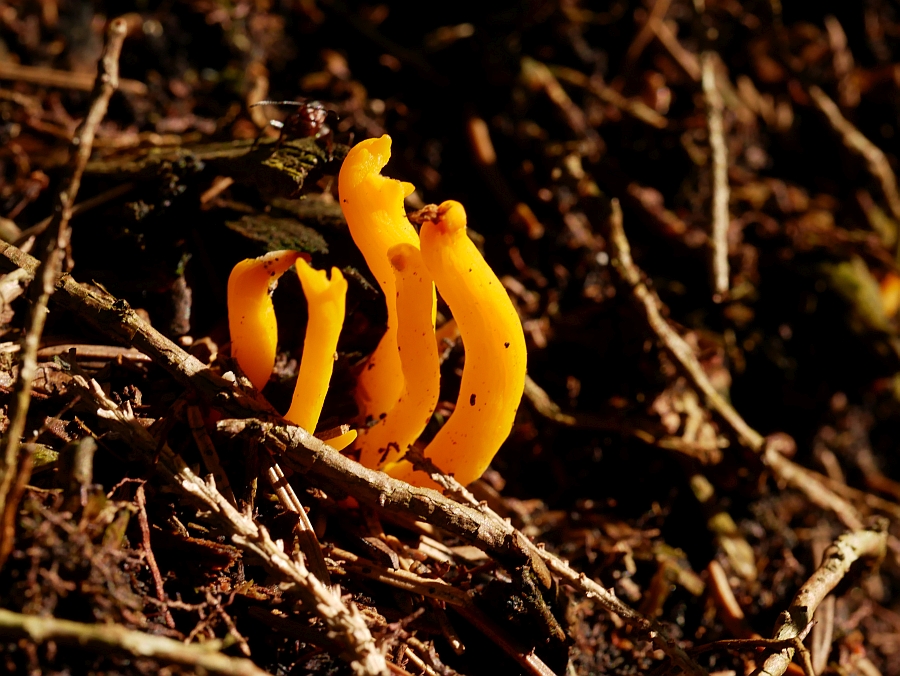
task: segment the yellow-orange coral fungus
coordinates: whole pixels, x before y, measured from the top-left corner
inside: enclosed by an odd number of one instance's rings
[[[405,243],[418,248],[418,235],[406,217],[403,200],[415,190],[412,185],[382,176],[380,172],[390,158],[391,138],[386,135],[379,138],[362,141],[351,149],[343,163],[339,176],[340,203],[354,241],[362,253],[372,273],[385,295],[387,307],[387,329],[374,353],[370,357],[358,380],[356,398],[364,417],[377,420],[390,411],[400,396],[404,385],[397,343],[396,287],[387,251],[395,245]]]
[[[526,349],[522,325],[514,307],[501,283],[466,234],[466,212],[458,202],[448,201],[439,206],[437,222],[425,222],[420,231],[422,257],[440,293],[450,308],[458,325],[465,351],[465,361],[459,397],[452,415],[423,453],[445,472],[454,474],[459,483],[466,484],[480,477],[510,432],[523,393],[526,368]],[[385,468],[389,474],[417,485],[434,486],[426,474],[413,471],[409,463],[404,461]]]
[[[292,251],[275,251],[258,258],[241,261],[232,271],[228,281],[227,298],[232,357],[236,360],[241,369],[255,387],[260,390],[265,386],[271,374],[275,361],[277,341],[277,327],[273,305],[269,293],[275,282],[299,257],[299,253]]]
[[[332,268],[330,281],[326,272],[314,269],[295,251],[277,251],[255,259],[244,260],[237,264],[229,277],[227,302],[233,356],[254,386],[260,389],[266,384],[274,365],[277,343],[277,323],[269,291],[276,281],[291,265],[295,265],[308,304],[308,320],[303,353],[291,406],[284,418],[312,433],[317,425],[333,370],[335,351],[344,320],[347,283],[338,268]],[[353,443],[357,432],[351,430],[332,439],[332,446],[339,449]]]
[[[323,440],[331,447],[338,451],[342,450],[354,442],[357,438],[357,430],[352,429],[335,437],[330,438]]]
[[[300,367],[290,409],[284,416],[287,420],[305,429],[311,433],[315,431],[333,371],[335,353],[345,314],[346,280],[337,268],[332,268],[330,281],[325,271],[313,269],[304,259],[296,259],[296,268],[308,305],[308,320]]]
[[[400,362],[404,380],[404,387],[396,404],[386,416],[367,429],[362,429],[357,444],[360,454],[360,462],[365,466],[375,468],[399,459],[424,430],[437,404],[440,386],[440,365],[432,320],[434,285],[419,250],[410,244],[398,244],[390,249],[387,256],[392,267],[396,283],[397,339]]]

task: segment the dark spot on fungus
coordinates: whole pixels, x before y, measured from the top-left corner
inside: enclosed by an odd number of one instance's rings
[[[504,345],[505,348],[509,348],[510,344],[509,342],[505,342]]]
[[[470,403],[470,405],[474,406],[476,401],[476,394],[473,393],[470,397],[469,401]]]

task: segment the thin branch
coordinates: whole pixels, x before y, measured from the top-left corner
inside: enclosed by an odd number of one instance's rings
[[[264,561],[267,567],[293,583],[305,605],[316,612],[329,629],[332,636],[343,649],[341,657],[347,660],[355,676],[377,676],[389,673],[385,658],[378,649],[360,612],[352,602],[347,605],[321,581],[309,572],[301,558],[286,554],[280,541],[274,541],[264,527],[236,510],[215,487],[196,476],[177,455],[167,459],[172,469],[171,479],[214,513],[231,532],[231,539],[236,545],[257,555]]]
[[[798,636],[811,622],[818,606],[843,578],[857,559],[869,558],[879,560],[886,554],[888,520],[878,517],[871,528],[848,533],[839,537],[826,551],[821,565],[797,593],[787,611],[781,613],[774,634],[776,640],[789,639]],[[754,672],[754,676],[780,676],[784,674],[792,659],[795,651],[793,647],[787,647],[769,656],[762,667]]]
[[[284,464],[297,472],[304,474],[326,492],[351,495],[361,502],[417,519],[424,520],[490,552],[505,566],[514,568],[532,562],[527,540],[511,539],[507,530],[500,527],[479,511],[456,502],[431,489],[418,488],[392,478],[382,472],[371,470],[335,451],[323,442],[301,428],[289,425],[278,425],[250,419],[225,419],[218,423],[219,430],[229,434],[257,440],[283,459]]]
[[[499,627],[475,606],[454,606],[453,610],[459,614],[492,643],[498,646],[516,661],[528,676],[555,676],[553,671],[547,666],[533,650],[524,650],[515,637],[510,635]]]
[[[0,608],[0,636],[26,639],[38,644],[52,641],[56,643],[90,649],[102,654],[113,651],[137,658],[149,658],[194,668],[197,672],[215,674],[223,676],[268,676],[266,672],[247,659],[231,657],[199,644],[185,644],[180,641],[127,629],[117,624],[87,624],[48,617],[24,615]]]
[[[405,456],[416,468],[427,472],[434,481],[447,491],[488,518],[492,526],[504,533],[509,538],[520,542],[553,573],[589,598],[596,600],[607,611],[617,615],[628,624],[648,634],[651,639],[685,674],[705,676],[706,671],[692,660],[683,649],[664,635],[656,622],[648,619],[621,601],[612,593],[587,576],[572,569],[566,561],[534,543],[484,503],[478,501],[473,494],[453,477],[443,473],[419,452],[412,450]],[[542,572],[540,567],[535,571],[539,576]]]
[[[836,103],[817,86],[811,86],[809,93],[816,107],[823,113],[834,130],[840,135],[845,146],[865,160],[868,170],[879,183],[891,214],[894,220],[900,222],[900,195],[896,176],[884,152],[865,136],[848,120],[844,117]]]
[[[282,541],[273,541],[266,528],[236,509],[216,488],[214,481],[207,482],[194,474],[181,458],[165,444],[160,452],[160,469],[166,478],[202,504],[221,522],[237,546],[258,556],[270,571],[292,583],[305,606],[318,615],[329,629],[331,637],[341,649],[341,655],[349,664],[355,676],[385,676],[388,672],[388,667],[358,609],[351,603],[347,605],[325,584],[309,572],[301,557],[292,557],[285,553]],[[135,418],[128,404],[123,409],[106,396],[96,381],[89,382],[80,376],[75,376],[74,381],[94,400],[98,416],[106,420],[136,448],[148,455],[156,452],[157,442]]]
[[[674,31],[670,28],[669,24],[663,21],[659,21],[651,25],[655,34],[660,43],[669,53],[678,64],[693,81],[697,82],[701,80],[701,68],[699,64],[697,56],[682,45]]]
[[[524,395],[534,407],[537,412],[546,418],[565,426],[572,426],[577,424],[577,419],[573,416],[564,413],[560,407],[550,397],[547,392],[536,383],[530,376],[526,375],[525,384]]]
[[[146,562],[151,574],[158,599],[163,610],[163,615],[167,626],[171,629],[177,628],[168,606],[168,599],[164,587],[164,583],[157,564],[150,542],[150,529],[146,506],[146,499],[143,482],[137,484],[135,499],[138,509],[138,520],[142,536],[142,545]]]
[[[294,529],[297,545],[306,557],[308,566],[312,573],[326,585],[331,586],[331,579],[321,547],[309,517],[293,487],[288,481],[279,464],[272,457],[267,457],[263,459],[266,464],[265,472],[271,486],[285,509],[297,515],[298,520]],[[340,593],[340,588],[336,586],[332,588],[336,593]]]
[[[728,180],[728,156],[724,133],[723,115],[724,105],[716,80],[717,55],[711,52],[705,52],[701,57],[702,75],[702,86],[707,108],[707,115],[712,161],[713,196],[712,205],[712,225],[711,240],[713,251],[712,265],[715,296],[717,300],[723,300],[728,292],[730,279],[728,255],[728,237],[730,222],[729,206],[730,190]]]
[[[90,107],[87,116],[76,131],[71,143],[71,169],[57,195],[52,219],[37,248],[40,259],[29,292],[31,307],[23,339],[21,361],[9,412],[9,425],[4,442],[4,452],[0,460],[0,514],[4,513],[10,488],[18,462],[19,445],[24,434],[34,378],[37,372],[37,354],[48,310],[48,302],[63,267],[69,240],[69,221],[84,169],[90,156],[96,130],[106,113],[110,98],[118,86],[118,61],[127,30],[125,19],[118,18],[111,21],[107,30],[106,43],[100,59]]]
[[[412,593],[439,600],[454,606],[472,606],[472,598],[467,591],[458,588],[438,578],[426,578],[401,568],[388,568],[375,564],[348,551],[335,547],[331,547],[330,552],[333,557],[340,560],[337,566],[346,573],[353,573]]]
[[[668,125],[668,119],[639,99],[635,98],[627,98],[613,88],[604,83],[603,79],[597,75],[589,76],[576,69],[563,66],[550,66],[551,71],[559,80],[585,89],[595,95],[602,101],[611,105],[639,120],[658,129],[665,129]]]
[[[773,445],[768,445],[764,453],[764,459],[779,479],[803,492],[812,502],[835,513],[846,527],[853,530],[857,530],[863,527],[862,518],[857,510],[846,500],[827,487],[826,483],[821,480],[819,475],[792,462],[776,450]]]
[[[198,407],[190,404],[186,409],[187,421],[196,446],[206,469],[213,477],[220,491],[234,506],[238,505],[227,475],[221,465],[219,457],[214,445],[207,432],[204,419]]]
[[[741,443],[755,452],[760,452],[765,446],[765,438],[750,427],[739,414],[722,396],[711,383],[689,344],[669,326],[660,311],[661,303],[655,293],[651,292],[643,281],[641,271],[633,262],[629,243],[624,231],[622,215],[618,200],[614,199],[612,203],[612,214],[610,220],[611,237],[610,241],[613,246],[613,262],[620,275],[630,286],[633,294],[644,310],[648,324],[666,348],[687,373],[695,387],[706,397],[708,403],[729,425],[736,433]]]
[[[7,80],[21,82],[27,82],[42,86],[89,91],[93,89],[96,79],[89,74],[18,64],[4,58],[0,63],[0,80]],[[148,86],[144,83],[137,80],[123,79],[119,84],[121,91],[141,96],[148,94]]]
[[[811,473],[788,459],[778,452],[774,442],[769,442],[748,424],[713,386],[689,344],[674,331],[662,315],[662,304],[657,295],[649,289],[643,280],[643,274],[631,258],[630,245],[624,231],[622,213],[618,200],[613,199],[610,223],[610,242],[612,246],[613,263],[620,275],[630,287],[635,298],[643,309],[647,322],[666,350],[674,357],[691,381],[694,387],[706,397],[707,403],[732,429],[741,443],[752,451],[762,454],[763,459],[778,478],[806,494],[811,501],[835,512],[848,528],[857,529],[863,524],[858,511],[848,502],[830,490]]]

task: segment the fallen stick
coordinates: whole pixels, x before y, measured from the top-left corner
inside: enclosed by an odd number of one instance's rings
[[[775,640],[786,640],[799,636],[812,621],[817,607],[845,576],[854,562],[862,558],[881,559],[886,552],[888,520],[878,517],[871,528],[847,533],[841,536],[825,551],[822,564],[796,594],[789,608],[780,614],[774,633]],[[753,676],[780,676],[786,672],[796,650],[790,645],[769,656],[761,668],[754,672]]]
[[[202,644],[185,644],[180,641],[128,629],[117,624],[89,624],[41,616],[31,616],[0,609],[0,636],[26,639],[38,644],[50,642],[90,649],[102,654],[112,651],[136,658],[148,658],[194,668],[198,672],[227,676],[268,676],[268,672],[261,669],[248,659],[227,656]]]
[[[696,389],[706,397],[707,405],[729,425],[742,445],[759,454],[778,479],[802,492],[814,503],[834,512],[849,529],[861,528],[862,518],[852,504],[832,491],[811,472],[791,461],[778,451],[777,436],[768,440],[750,426],[737,411],[713,386],[691,347],[669,324],[662,314],[662,304],[656,293],[650,290],[643,280],[643,274],[631,257],[630,245],[624,231],[622,213],[618,200],[612,199],[612,214],[609,220],[613,263],[622,279],[631,287],[631,292],[643,311],[648,324],[664,347],[678,363]]]
[[[118,61],[127,31],[126,20],[117,17],[109,23],[104,48],[98,64],[98,72],[93,87],[92,100],[87,115],[76,131],[70,145],[69,168],[55,199],[53,214],[47,228],[36,245],[40,260],[36,260],[28,293],[30,307],[21,344],[20,364],[8,413],[9,424],[3,440],[4,451],[0,457],[0,528],[4,534],[11,536],[12,513],[16,504],[6,505],[14,479],[19,476],[19,453],[31,399],[33,383],[37,372],[37,354],[46,319],[49,299],[55,290],[55,283],[64,267],[68,248],[70,231],[69,224],[85,167],[90,156],[96,130],[106,113],[110,99],[119,84]],[[5,547],[0,552],[0,566],[8,553]]]

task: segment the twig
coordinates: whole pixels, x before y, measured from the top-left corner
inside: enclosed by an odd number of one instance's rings
[[[91,91],[94,86],[96,78],[86,73],[81,73],[48,68],[22,65],[5,59],[0,62],[0,80],[7,80],[32,83],[40,86],[44,86]],[[121,91],[142,96],[148,94],[148,88],[146,84],[137,80],[123,79],[119,84]]]
[[[130,192],[136,185],[132,182],[127,182],[112,188],[72,206],[71,214],[73,218]],[[42,234],[52,222],[54,217],[51,215],[35,225],[21,231],[14,242],[17,246],[21,246],[31,238]]]
[[[294,530],[300,550],[305,554],[310,571],[326,585],[331,585],[331,579],[321,547],[307,513],[280,466],[273,458],[269,457],[264,459],[267,465],[265,471],[268,480],[284,508],[297,515],[298,520]],[[339,587],[334,587],[335,593],[339,593]]]
[[[49,345],[39,349],[36,356],[40,359],[52,359],[53,357],[67,355],[74,350],[79,361],[115,360],[122,359],[123,361],[147,363],[152,361],[150,357],[134,349],[117,346],[63,343],[56,345]],[[19,346],[12,346],[11,351],[19,351]]]
[[[249,659],[231,657],[199,644],[185,644],[180,641],[127,629],[117,624],[88,624],[47,617],[24,615],[0,608],[0,635],[13,638],[24,638],[37,643],[54,642],[93,650],[102,654],[112,650],[134,657],[149,658],[194,668],[198,672],[203,672],[225,676],[268,676]]]
[[[756,453],[760,453],[777,477],[805,493],[811,501],[835,512],[850,529],[858,529],[862,522],[857,510],[848,502],[830,490],[811,473],[778,453],[775,443],[768,443],[764,437],[748,425],[736,410],[715,389],[688,343],[671,328],[661,313],[662,303],[654,292],[650,291],[642,279],[642,274],[631,258],[630,246],[623,228],[622,212],[617,199],[612,199],[610,223],[610,242],[613,247],[613,263],[621,276],[630,287],[635,298],[643,308],[648,324],[666,349],[682,367],[696,389],[705,395],[709,406],[730,426],[742,444]]]
[[[811,622],[815,612],[821,602],[835,587],[847,573],[854,562],[861,558],[880,559],[886,553],[888,520],[878,517],[871,528],[847,533],[839,537],[825,552],[822,564],[797,593],[788,609],[779,616],[774,638],[779,640],[796,637]],[[754,676],[782,676],[793,658],[794,647],[787,647],[769,656],[762,667],[754,672]]]
[[[205,422],[199,408],[195,405],[188,405],[186,411],[188,424],[206,470],[213,476],[220,491],[233,505],[238,506],[227,475],[221,465],[218,454],[213,443],[206,430]]]
[[[475,606],[454,606],[453,610],[463,617],[491,642],[499,646],[519,664],[529,676],[554,676],[554,672],[539,658],[533,650],[523,650],[515,639],[498,627]]]
[[[377,565],[350,552],[336,547],[331,547],[330,552],[336,558],[341,560],[337,565],[346,572],[351,572],[388,585],[430,598],[437,599],[453,606],[472,606],[472,599],[469,593],[454,586],[440,579],[425,578],[400,568],[388,568]]]
[[[717,54],[706,52],[701,57],[702,77],[702,86],[707,107],[707,115],[712,161],[713,195],[712,210],[712,235],[711,239],[713,250],[712,264],[715,296],[717,300],[723,300],[729,289],[728,233],[730,224],[729,205],[730,190],[728,180],[728,155],[724,136],[723,113],[723,99],[716,83]]]
[[[151,574],[158,599],[163,610],[163,615],[168,627],[174,630],[176,625],[168,607],[168,599],[164,589],[164,584],[150,542],[150,530],[146,507],[146,500],[143,481],[136,488],[135,501],[138,508],[138,519],[142,537],[142,545],[146,562]]]
[[[665,129],[668,125],[668,121],[665,116],[660,114],[641,100],[634,98],[627,98],[615,89],[604,83],[599,75],[589,76],[575,69],[563,66],[554,65],[549,67],[552,73],[560,80],[576,86],[582,87],[596,96],[602,101],[611,105],[639,120],[658,129]]]
[[[251,650],[247,640],[238,630],[232,618],[225,610],[219,599],[208,590],[206,593],[207,603],[211,606],[226,625],[230,634],[238,644],[242,653],[247,657],[251,657]],[[231,596],[232,601],[234,597],[234,591]]]
[[[734,430],[742,444],[759,453],[765,447],[765,439],[748,425],[734,408],[722,397],[709,380],[689,344],[671,328],[660,312],[661,303],[655,293],[651,292],[643,282],[640,270],[634,263],[631,257],[630,245],[624,232],[622,214],[618,200],[612,199],[612,214],[610,220],[611,240],[613,247],[613,262],[620,275],[631,287],[633,294],[643,308],[649,325],[667,349],[687,373],[693,383],[706,398],[708,403]]]
[[[729,582],[727,573],[718,561],[714,559],[709,562],[707,569],[709,583],[708,588],[717,610],[717,615],[731,634],[740,637],[753,637],[753,632],[747,627],[744,612],[736,598]]]
[[[900,222],[900,194],[896,176],[884,152],[868,139],[848,120],[843,115],[835,102],[817,86],[811,86],[809,93],[816,107],[823,113],[834,130],[840,135],[845,146],[865,160],[868,170],[879,183],[894,221]]]
[[[816,473],[811,470],[806,470],[809,474],[814,475],[816,479],[825,485],[836,494],[865,506],[868,510],[881,512],[896,520],[900,519],[900,504],[886,500],[880,497],[859,489],[851,487],[842,482],[822,474]]]
[[[310,573],[301,559],[286,555],[280,542],[273,541],[265,528],[239,512],[211,485],[195,476],[177,455],[170,460],[174,470],[172,477],[183,489],[201,502],[219,518],[231,532],[231,540],[240,547],[256,554],[274,571],[294,583],[304,603],[321,617],[343,649],[342,657],[348,661],[355,676],[369,676],[387,674],[388,670],[385,659],[378,649],[358,609],[351,603],[347,606],[321,581]]]
[[[207,482],[194,474],[181,458],[165,444],[160,452],[160,469],[166,478],[202,504],[221,522],[237,546],[258,556],[270,571],[293,583],[304,604],[321,618],[356,676],[372,676],[387,675],[388,669],[384,657],[377,648],[362,615],[352,603],[345,606],[339,597],[325,584],[309,572],[302,558],[286,555],[282,542],[272,540],[267,530],[247,515],[241,513],[216,489],[214,481]],[[156,452],[157,442],[136,420],[128,405],[122,409],[108,398],[95,381],[88,382],[79,375],[73,379],[91,397],[98,408],[97,414],[119,430],[134,447],[149,455]]]
[[[660,43],[670,54],[692,80],[696,82],[701,80],[701,69],[696,55],[685,48],[679,41],[675,33],[666,22],[661,20],[652,25],[653,30]]]
[[[15,385],[9,413],[9,425],[4,443],[4,452],[0,462],[0,514],[4,514],[7,499],[18,461],[19,445],[24,432],[37,365],[36,355],[46,319],[48,302],[63,267],[69,240],[69,223],[84,168],[89,158],[96,129],[105,115],[109,101],[118,84],[118,60],[127,30],[127,23],[121,18],[110,21],[103,53],[101,56],[89,111],[73,138],[70,149],[72,155],[70,175],[64,180],[57,197],[52,220],[43,236],[38,249],[40,259],[29,292],[31,307],[23,339],[20,369]]]
[[[531,377],[526,375],[524,395],[530,402],[537,412],[548,419],[566,426],[574,426],[577,422],[576,418],[563,412],[559,406],[550,397],[547,392],[536,383]]]
[[[589,124],[582,108],[574,103],[551,70],[545,63],[527,56],[521,59],[521,76],[526,85],[535,90],[542,90],[550,100],[559,110],[569,127],[587,143],[587,150],[584,154],[588,156],[601,152],[604,147],[604,141]]]
[[[4,511],[0,511],[0,567],[1,569],[14,549],[15,539],[15,531],[18,513],[17,507],[24,494],[34,466],[34,445],[30,444],[25,447],[26,451],[19,460],[14,472],[10,472],[14,475],[8,495],[9,500]]]
[[[624,59],[626,73],[635,64],[641,55],[645,48],[649,45],[656,33],[656,27],[662,22],[666,15],[671,4],[671,0],[656,0],[653,5],[652,9],[635,37],[629,46]]]
[[[749,638],[725,639],[694,647],[688,651],[692,656],[719,650],[738,650],[764,648],[770,650],[777,650],[788,648],[799,650],[803,648],[803,641],[815,624],[811,622],[801,631],[799,635],[784,639],[765,638],[757,635]]]
[[[485,504],[479,501],[453,477],[442,473],[426,458],[412,450],[404,457],[418,468],[427,471],[435,482],[489,519],[493,527],[505,533],[508,537],[519,541],[552,572],[588,597],[596,600],[606,610],[617,615],[628,624],[648,634],[651,639],[674,663],[681,667],[684,673],[705,676],[705,670],[694,662],[683,649],[663,635],[657,623],[648,619],[621,601],[612,593],[582,573],[575,572],[567,562],[540,546],[535,545],[523,534]],[[535,573],[541,574],[540,567]]]
[[[336,494],[349,494],[361,502],[418,519],[425,520],[489,551],[505,566],[512,567],[529,564],[532,557],[527,549],[527,541],[508,537],[509,533],[476,510],[456,502],[431,489],[417,488],[392,478],[382,472],[371,470],[331,449],[323,442],[299,427],[241,419],[225,419],[218,422],[218,428],[225,433],[257,439],[282,458],[286,466],[313,479],[318,487]]]
[[[825,483],[819,480],[818,475],[790,461],[775,449],[773,445],[768,445],[764,453],[764,459],[779,479],[800,490],[814,503],[835,513],[848,529],[857,530],[863,527],[862,518],[857,510],[848,502],[827,487]]]

